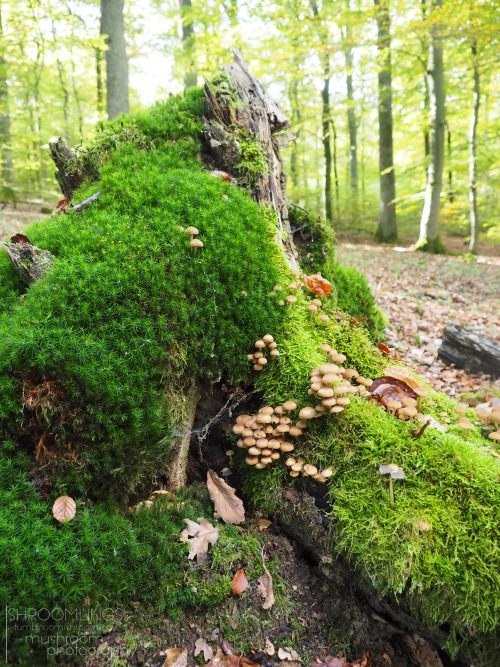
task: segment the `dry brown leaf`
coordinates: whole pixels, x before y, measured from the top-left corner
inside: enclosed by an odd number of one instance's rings
[[[73,519],[76,513],[76,504],[74,500],[70,497],[66,496],[62,496],[57,498],[53,505],[52,512],[55,519],[61,523],[65,523]]]
[[[363,651],[363,656],[361,659],[357,660],[352,663],[352,667],[371,667],[372,665],[371,659],[370,655],[368,651]]]
[[[267,529],[272,523],[272,522],[266,519],[262,519],[262,518],[257,520],[257,524],[259,529],[259,531],[263,531]]]
[[[275,599],[274,595],[272,578],[264,563],[263,564],[264,574],[258,580],[258,589],[264,599],[262,607],[264,609],[270,609],[274,605]]]
[[[327,656],[323,662],[319,663],[316,662],[311,665],[311,667],[351,667],[351,663],[350,663],[343,657],[337,657]]]
[[[238,524],[243,522],[245,518],[245,512],[242,501],[235,494],[235,489],[231,487],[213,471],[209,470],[207,473],[207,485],[210,496],[214,504],[214,517],[222,519],[226,524]]]
[[[294,649],[287,647],[282,647],[278,649],[278,657],[280,660],[295,661],[300,661],[300,657],[298,653]]]
[[[186,667],[188,658],[187,649],[175,648],[170,648],[165,651],[166,657],[162,667]]]
[[[204,638],[198,638],[195,643],[194,657],[197,657],[203,651],[204,660],[207,662],[212,659],[213,655],[212,649]]]
[[[207,520],[203,518],[198,518],[198,523],[188,519],[183,519],[187,526],[182,532],[180,536],[180,540],[189,544],[190,549],[188,558],[193,560],[196,555],[198,563],[203,562],[207,557],[208,545],[214,546],[217,541],[219,534],[219,528],[214,526]]]
[[[243,569],[239,569],[236,573],[232,581],[231,588],[233,594],[238,595],[242,593],[247,588],[249,584],[248,579]]]
[[[172,492],[161,489],[152,492],[149,497],[149,500],[152,501],[158,497],[162,497],[167,499],[170,500],[175,500],[175,496]]]
[[[322,277],[320,273],[319,273],[308,276],[304,275],[302,277],[306,286],[317,296],[325,296],[330,294],[332,289],[329,281]]]

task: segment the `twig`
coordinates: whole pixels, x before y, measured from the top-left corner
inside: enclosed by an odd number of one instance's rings
[[[419,431],[413,434],[412,437],[413,439],[417,439],[421,437],[425,430],[429,425],[431,422],[430,418],[429,420],[426,421],[419,430]]]
[[[289,205],[301,210],[307,214],[309,217],[311,213],[302,207],[292,202],[289,202]]]
[[[87,206],[95,201],[101,196],[102,192],[98,191],[90,197],[78,204],[67,209],[69,211],[78,212],[80,211]]]

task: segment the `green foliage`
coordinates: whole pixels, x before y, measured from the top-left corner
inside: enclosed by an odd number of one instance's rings
[[[35,244],[49,250],[57,260],[47,279],[28,288],[24,300],[6,298],[0,320],[0,385],[4,399],[0,410],[1,428],[30,452],[37,446],[40,461],[54,467],[58,488],[66,493],[116,494],[121,498],[164,467],[173,442],[170,437],[183,385],[193,376],[216,377],[224,373],[236,381],[249,372],[243,353],[264,330],[274,330],[282,312],[268,295],[278,277],[271,229],[247,194],[203,172],[196,159],[202,92],[194,91],[185,99],[173,98],[137,119],[137,127],[156,145],[146,152],[133,143],[125,144],[102,165],[100,202],[77,214],[58,216],[33,225],[26,231]],[[28,393],[40,397],[45,381],[57,382],[57,395],[43,398],[44,415],[38,410],[20,411]],[[189,236],[180,229],[193,224],[198,228],[205,247],[197,251],[189,247]],[[11,269],[4,264],[10,295],[15,287]],[[19,435],[19,421],[24,420],[24,431]]]

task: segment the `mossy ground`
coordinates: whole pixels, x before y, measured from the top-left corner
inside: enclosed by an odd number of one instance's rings
[[[292,309],[282,307],[269,295],[277,281],[285,290],[292,278],[275,237],[274,217],[254,204],[244,192],[208,175],[196,159],[203,99],[197,90],[130,119],[117,120],[120,139],[114,147],[104,130],[100,148],[87,153],[100,170],[101,181],[79,191],[82,199],[99,189],[104,192],[98,202],[78,214],[71,213],[33,225],[26,231],[35,245],[48,249],[57,261],[45,280],[25,289],[4,256],[0,256],[0,347],[2,519],[0,605],[83,604],[105,600],[142,601],[175,616],[186,604],[216,602],[225,597],[231,573],[223,549],[230,549],[248,562],[258,543],[251,536],[240,544],[237,528],[226,529],[212,557],[215,579],[184,572],[186,546],[176,542],[184,517],[204,516],[197,497],[176,508],[129,516],[126,506],[129,495],[151,487],[166,472],[183,411],[183,387],[197,377],[234,383],[253,381],[270,405],[292,397],[301,406],[311,403],[307,393],[309,372],[325,359],[318,347],[326,341],[348,357],[346,363],[371,378],[382,372],[385,360],[373,344],[383,324],[362,278],[333,265],[329,254],[312,271],[321,270],[335,282],[336,294],[324,303],[329,322],[310,317],[306,308],[310,295],[302,291]],[[483,441],[477,432],[463,438],[456,425],[452,401],[432,392],[424,407],[436,417],[444,408],[454,422],[445,435],[427,430],[422,439],[412,440],[410,425],[399,422],[376,406],[355,400],[340,418],[320,418],[309,428],[300,449],[312,463],[333,465],[335,473],[327,488],[333,503],[331,549],[346,552],[379,590],[402,595],[418,616],[433,624],[448,624],[452,652],[464,640],[486,655],[499,628],[499,465],[477,450]],[[245,473],[244,489],[255,504],[277,510],[281,490],[289,484],[283,465],[269,471]],[[256,339],[271,332],[277,341],[281,356],[254,379],[246,356]],[[51,501],[59,494],[75,495],[79,509],[78,520],[56,528],[50,515]],[[396,486],[396,504],[389,504],[387,480],[378,474],[378,465],[391,461],[404,466],[408,478]],[[204,248],[194,251],[181,227],[197,226]],[[431,523],[425,536],[413,528],[420,517]],[[248,570],[257,573],[257,562],[252,560]]]

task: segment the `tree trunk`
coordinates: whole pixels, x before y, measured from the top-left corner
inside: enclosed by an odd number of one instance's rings
[[[391,42],[389,5],[387,0],[374,0],[377,11],[377,18],[378,40],[377,44],[380,62],[378,76],[378,109],[379,131],[379,163],[380,185],[380,221],[377,236],[381,241],[394,241],[397,236],[395,193],[395,176],[393,154],[392,85]]]
[[[102,52],[99,47],[95,47],[96,74],[97,101],[97,112],[100,119],[103,111],[103,91],[102,68]]]
[[[184,85],[186,89],[197,85],[197,72],[194,55],[194,24],[191,16],[192,0],[179,0],[180,14],[182,25],[182,44],[185,60]]]
[[[63,99],[64,135],[66,142],[70,144],[69,117],[69,93],[66,81],[65,81],[63,65],[58,57],[56,60],[59,82]],[[57,44],[57,37],[55,23],[56,22],[52,21],[52,32],[54,40],[54,49]]]
[[[471,118],[469,132],[469,194],[471,231],[469,247],[469,251],[474,254],[477,250],[477,246],[479,233],[479,218],[477,196],[477,148],[476,141],[480,102],[480,74],[476,59],[477,53],[477,47],[475,43],[472,46],[474,90],[473,95],[473,112]]]
[[[356,220],[358,213],[358,172],[357,149],[357,128],[355,110],[353,79],[353,56],[352,52],[350,26],[345,25],[344,30],[345,58],[346,76],[347,108],[349,143],[350,186],[351,188],[351,209],[352,217]],[[347,9],[349,9],[349,0],[347,0]]]
[[[454,199],[453,182],[452,156],[452,149],[451,132],[447,123],[446,131],[447,137],[447,149],[448,169],[447,192],[447,197],[449,202],[453,203]]]
[[[293,186],[297,187],[299,184],[299,150],[298,146],[300,131],[301,114],[298,99],[298,79],[294,78],[291,83],[289,95],[291,108],[292,123],[295,129],[296,138],[291,148],[290,165],[290,178]]]
[[[14,198],[14,194],[12,190],[14,186],[14,176],[13,157],[11,145],[8,80],[7,63],[4,55],[3,44],[0,53],[0,140],[1,162],[1,177],[0,188],[6,188],[5,193]],[[1,10],[1,2],[0,4],[0,40],[3,40],[3,30]]]
[[[339,216],[340,201],[339,184],[338,170],[337,161],[337,136],[335,124],[332,118],[331,121],[331,127],[333,142],[333,166],[335,185],[335,199],[336,204],[335,206],[337,219]]]
[[[442,37],[440,33],[440,26],[435,23],[433,12],[442,10],[442,0],[429,0],[429,19],[431,23],[427,77],[429,91],[430,113],[430,155],[427,178],[424,206],[420,226],[420,235],[415,248],[432,252],[438,252],[443,249],[439,239],[439,225],[440,203],[444,162],[445,101],[444,86]]]
[[[105,35],[105,43],[108,47],[105,53],[106,69],[107,116],[110,120],[120,115],[129,113],[129,83],[128,62],[125,39],[123,9],[124,9],[123,0],[101,0],[101,35]]]

